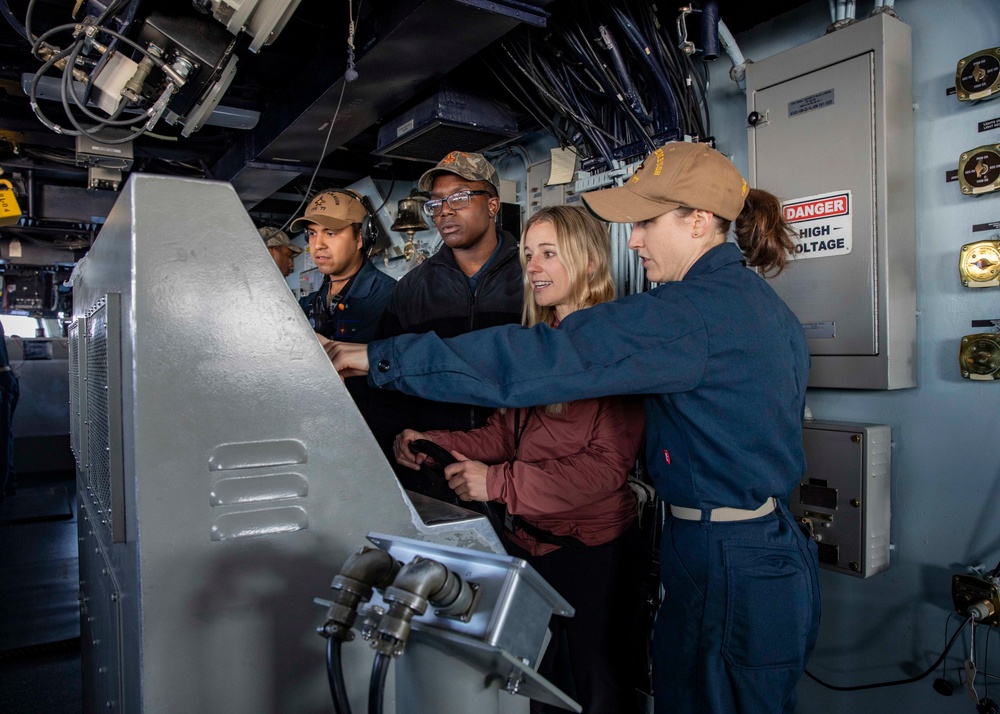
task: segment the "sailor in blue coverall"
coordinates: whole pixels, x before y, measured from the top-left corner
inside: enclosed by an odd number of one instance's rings
[[[646,394],[647,460],[659,497],[670,506],[661,547],[661,573],[665,596],[655,626],[653,667],[656,713],[793,713],[796,685],[815,642],[820,617],[816,547],[786,511],[787,497],[804,472],[802,421],[809,360],[807,345],[798,320],[767,283],[745,265],[780,271],[792,246],[775,197],[749,188],[727,158],[703,145],[675,143],[653,152],[625,186],[583,195],[589,207],[601,218],[634,223],[629,245],[638,252],[651,281],[663,284],[650,291],[574,313],[558,329],[499,327],[444,341],[431,334],[402,336],[368,345],[338,345],[331,355],[342,375],[370,369],[369,382],[425,397],[515,407],[618,394]],[[731,222],[736,218],[737,245],[724,241]],[[776,228],[759,230],[768,217]]]

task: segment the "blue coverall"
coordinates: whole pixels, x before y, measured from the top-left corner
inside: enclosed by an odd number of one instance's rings
[[[375,336],[384,311],[396,284],[393,278],[378,270],[370,260],[365,259],[357,274],[353,279],[347,292],[337,304],[330,306],[328,292],[329,284],[325,279],[319,290],[300,299],[299,303],[312,327],[326,338],[347,342],[362,343],[372,340]]]
[[[495,406],[519,407],[616,394],[646,394],[647,463],[660,498],[669,504],[702,510],[701,522],[668,517],[661,547],[661,576],[666,595],[657,618],[654,640],[654,689],[657,714],[698,712],[758,714],[795,711],[795,687],[814,645],[819,621],[816,545],[803,534],[786,509],[788,495],[805,471],[801,429],[810,356],[799,321],[765,281],[745,267],[738,247],[728,242],[710,250],[677,282],[571,314],[557,331],[543,324],[532,328],[498,327],[443,341],[433,334],[407,335],[369,344],[370,382],[423,397]],[[710,522],[711,508],[757,509],[771,496],[780,502],[774,513],[745,522]]]

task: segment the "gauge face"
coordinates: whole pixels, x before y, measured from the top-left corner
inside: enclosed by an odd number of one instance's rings
[[[970,280],[978,282],[993,281],[1000,273],[1000,251],[996,242],[984,242],[970,246],[968,253],[965,257],[964,262],[965,273]]]
[[[982,188],[992,185],[1000,176],[1000,154],[994,149],[981,148],[974,151],[964,162],[962,169],[962,177],[965,183],[974,188]]]
[[[975,338],[963,346],[961,354],[961,361],[963,370],[971,374],[982,375],[993,375],[1000,371],[1000,344],[988,336]]]
[[[970,94],[974,94],[985,90],[992,86],[1000,75],[1000,59],[991,55],[979,55],[962,68],[959,75],[959,84],[961,89]]]

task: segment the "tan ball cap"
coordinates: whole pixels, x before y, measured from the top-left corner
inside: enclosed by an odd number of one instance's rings
[[[335,231],[363,221],[368,214],[361,200],[353,195],[342,191],[324,191],[314,197],[306,209],[304,215],[294,220],[288,228],[293,232],[303,230],[307,224],[314,223]]]
[[[677,142],[665,145],[648,156],[624,186],[583,193],[582,198],[592,212],[605,221],[623,223],[631,223],[650,220],[682,206],[709,211],[728,221],[734,221],[742,210],[749,188],[746,181],[728,158],[705,144]]]

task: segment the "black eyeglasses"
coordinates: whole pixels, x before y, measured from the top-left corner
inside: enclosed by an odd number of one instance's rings
[[[464,190],[455,193],[443,199],[432,199],[423,203],[422,207],[422,211],[427,217],[432,217],[440,213],[443,205],[446,202],[451,209],[457,211],[465,208],[469,206],[473,195],[491,195],[489,191],[483,190]]]

